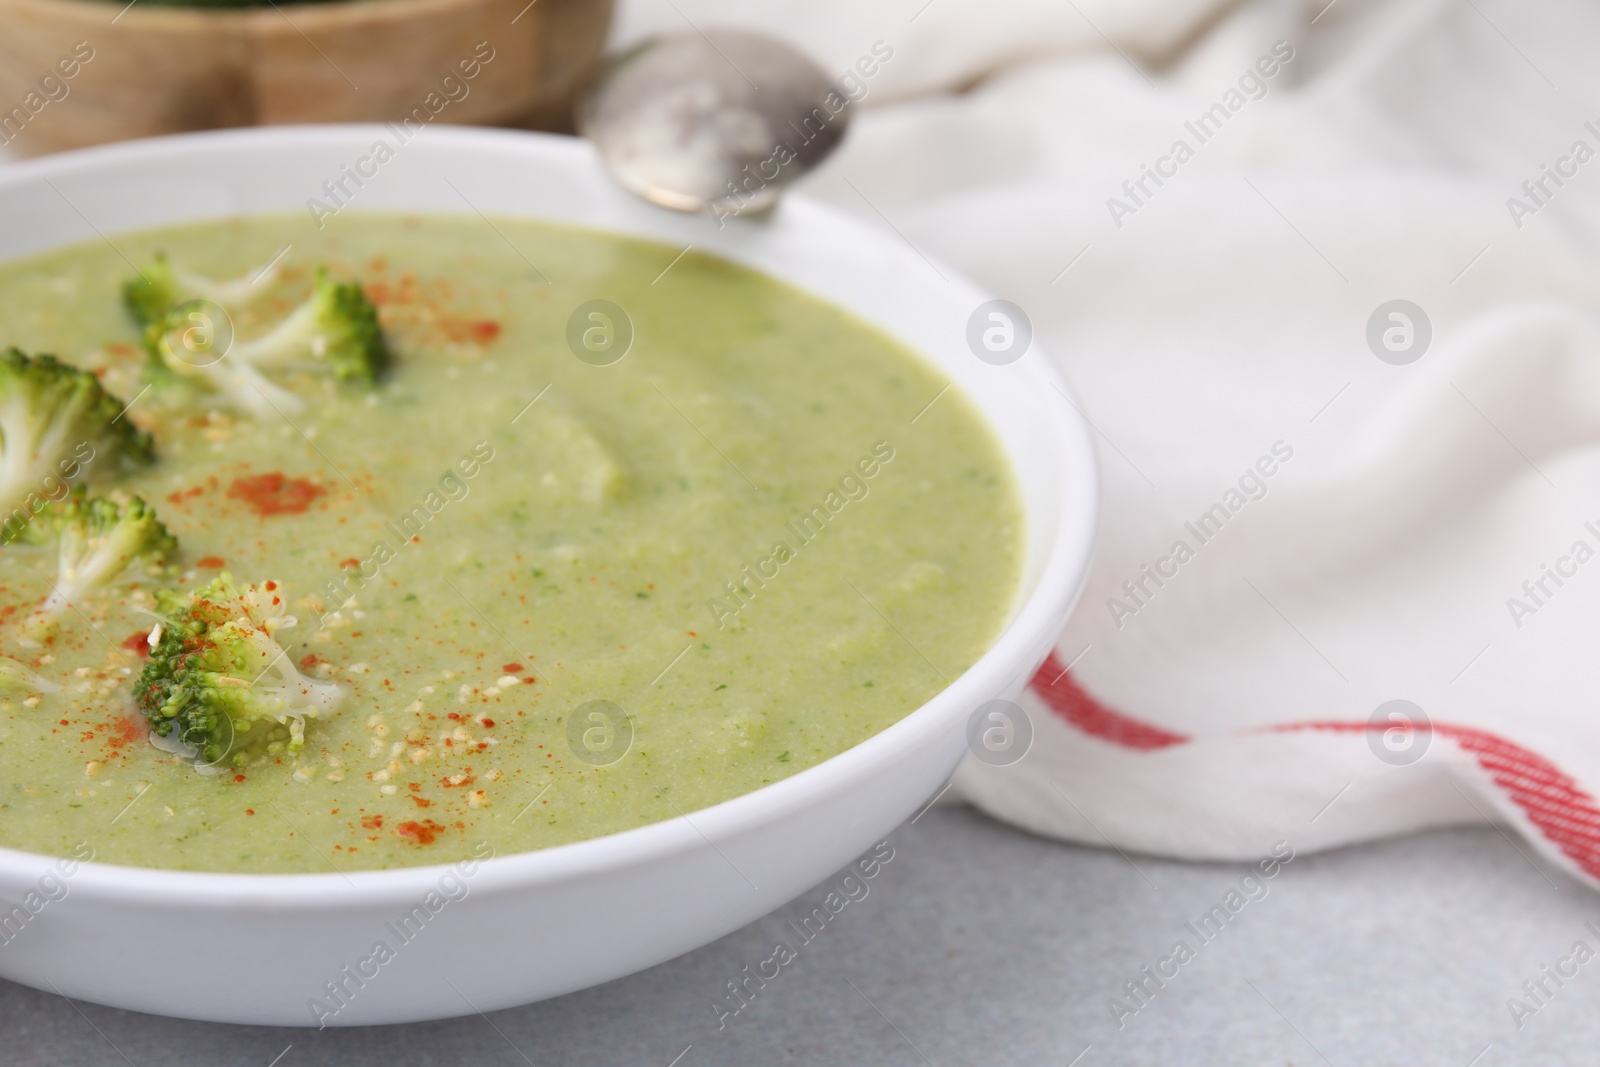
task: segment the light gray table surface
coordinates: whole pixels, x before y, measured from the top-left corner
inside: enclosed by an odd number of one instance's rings
[[[1600,958],[1582,967],[1517,1026],[1506,1003],[1581,940],[1600,950],[1585,921],[1600,923],[1600,899],[1572,880],[1527,858],[1524,847],[1493,829],[1433,832],[1294,860],[1203,946],[1186,928],[1239,884],[1244,866],[1181,863],[1044,841],[962,807],[939,807],[891,834],[895,855],[861,900],[849,905],[720,1031],[712,1005],[744,967],[770,955],[786,924],[822,902],[823,887],[709,946],[636,975],[558,999],[492,1014],[410,1026],[316,1031],[192,1023],[114,1010],[0,982],[0,1063],[8,1067],[223,1067],[503,1065],[699,1065],[821,1064],[952,1065],[1403,1065],[1407,1067],[1596,1064],[1600,1055]],[[1195,957],[1119,1027],[1108,1001],[1181,938],[1197,947]]]

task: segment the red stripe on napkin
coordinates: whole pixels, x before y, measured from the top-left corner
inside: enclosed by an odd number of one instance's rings
[[[1592,878],[1600,880],[1600,804],[1552,762],[1530,750],[1491,733],[1472,728],[1433,723],[1431,732],[1455,743],[1471,756],[1539,832]],[[1280,726],[1278,730],[1314,729],[1342,732],[1360,732],[1381,728],[1364,723],[1315,722]]]
[[[1520,745],[1479,729],[1433,723],[1428,729],[1467,752],[1539,833],[1593,880],[1600,881],[1600,804],[1551,761]],[[1084,691],[1052,651],[1029,685],[1054,713],[1081,732],[1113,744],[1138,750],[1154,750],[1190,741],[1191,737],[1143,722],[1105,706]],[[1274,731],[1317,730],[1350,733],[1386,728],[1363,722],[1316,721],[1270,727]]]
[[[1082,732],[1109,742],[1136,749],[1151,750],[1189,741],[1190,737],[1147,724],[1105,707],[1083,691],[1052,651],[1032,680],[1031,687],[1055,713]]]

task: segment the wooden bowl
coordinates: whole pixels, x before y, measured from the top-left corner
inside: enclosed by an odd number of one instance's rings
[[[365,0],[232,10],[161,7],[111,0],[0,0],[0,143],[22,156],[118,140],[225,126],[356,121],[398,121],[510,125],[557,130],[570,128],[572,103],[596,66],[609,26],[614,0]]]

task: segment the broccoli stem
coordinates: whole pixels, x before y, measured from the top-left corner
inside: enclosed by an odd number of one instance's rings
[[[23,692],[32,691],[46,693],[55,693],[60,691],[60,686],[43,678],[20,663],[8,658],[0,657],[0,692]]]

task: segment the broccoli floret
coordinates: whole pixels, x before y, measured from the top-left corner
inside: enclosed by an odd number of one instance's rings
[[[51,594],[26,624],[25,633],[35,640],[46,634],[65,610],[90,598],[115,581],[136,560],[158,575],[166,557],[176,551],[177,542],[158,519],[154,510],[136,496],[124,506],[105,498],[84,499],[80,493],[49,515],[48,521],[33,524],[54,530],[58,537],[58,575]]]
[[[122,293],[124,306],[135,321],[142,327],[163,319],[169,309],[182,301],[176,279],[164,254],[158,253],[152,265],[146,268],[136,277],[124,283]]]
[[[298,396],[268,379],[250,363],[240,358],[236,349],[219,346],[215,324],[202,321],[205,313],[189,308],[180,307],[169,310],[165,318],[146,330],[146,344],[163,367],[180,376],[201,382],[208,388],[225,396],[231,403],[258,417],[268,417],[275,413],[286,415],[301,411],[305,406]]]
[[[41,495],[27,506],[19,509],[0,523],[0,545],[16,543],[32,545],[46,545],[55,532],[48,518],[53,502]],[[81,485],[74,492],[82,491]]]
[[[30,691],[49,693],[59,692],[60,686],[41,677],[23,665],[9,658],[0,657],[0,692],[26,692]]]
[[[336,378],[374,384],[388,366],[392,357],[378,322],[376,310],[358,283],[330,281],[325,270],[319,269],[312,295],[268,333],[256,339],[236,345],[233,353],[244,362],[265,367],[298,360],[308,356],[326,363]]]
[[[197,766],[243,766],[258,755],[274,756],[298,751],[304,742],[305,719],[338,709],[346,694],[338,685],[313,681],[300,673],[274,635],[297,622],[286,612],[284,588],[276,581],[238,587],[227,572],[185,597],[170,593],[158,594],[165,619],[150,635],[151,656],[135,688],[135,695],[153,732],[164,738],[176,735],[176,741],[193,750]]]
[[[235,279],[217,280],[173,267],[164,253],[156,253],[150,266],[143,269],[137,277],[124,283],[122,293],[124,307],[142,328],[161,322],[173,307],[193,299],[209,300],[226,308],[241,308],[266,287],[256,288],[262,283],[271,284],[279,271],[279,260]]]
[[[45,355],[31,357],[12,347],[0,354],[0,516],[4,519],[7,541],[16,538],[18,527],[27,525],[36,506],[19,507],[33,497],[42,501],[50,483],[82,479],[90,462],[97,476],[131,466],[148,465],[154,458],[152,438],[123,417],[126,404],[105,390],[94,375]]]

